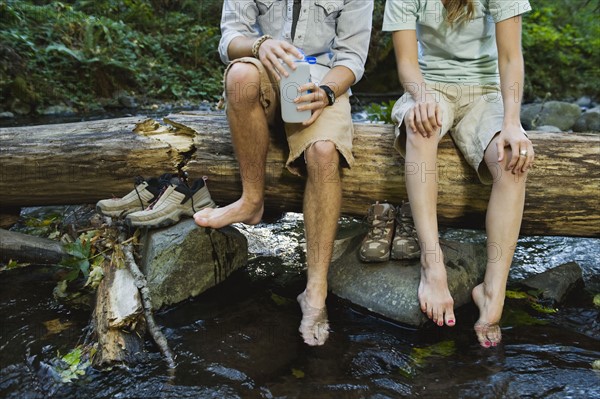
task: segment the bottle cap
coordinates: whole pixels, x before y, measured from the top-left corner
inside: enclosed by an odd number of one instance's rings
[[[305,56],[305,61],[309,63],[310,64],[316,64],[317,60],[316,57],[311,56],[307,56],[306,58]]]

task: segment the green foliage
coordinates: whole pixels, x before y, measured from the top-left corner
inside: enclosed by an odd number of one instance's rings
[[[456,343],[452,340],[446,340],[424,347],[414,347],[411,352],[410,357],[410,361],[405,364],[398,369],[398,372],[406,378],[414,378],[417,373],[418,369],[425,367],[431,358],[450,357],[456,353]]]
[[[98,102],[109,103],[116,93],[127,91],[142,101],[216,100],[221,93],[222,65],[216,52],[220,35],[219,22],[223,0],[82,0],[78,1],[0,1],[0,108],[10,109],[16,102],[33,108],[64,103],[84,111],[98,108]],[[525,100],[543,98],[550,92],[550,98],[563,99],[585,95],[600,99],[600,26],[598,22],[599,0],[558,1],[531,0],[533,11],[524,16],[523,41],[526,73]],[[396,91],[400,89],[397,80],[391,35],[381,30],[385,1],[375,0],[374,25],[365,77],[356,91]],[[387,108],[372,109],[377,121],[389,121],[385,116]]]
[[[389,100],[391,101],[380,103],[372,103],[365,107],[369,120],[373,122],[378,122],[390,124],[393,124],[392,117],[392,111],[396,100]]]
[[[524,292],[517,289],[513,290],[507,290],[505,295],[508,298],[520,300],[526,300],[530,307],[540,313],[552,314],[557,312],[557,309],[544,305],[542,299],[540,299],[542,292],[538,290],[532,290],[525,292]]]
[[[81,274],[86,281],[88,280],[90,273],[90,268],[99,268],[104,260],[104,257],[100,254],[94,254],[95,249],[92,245],[93,240],[97,237],[98,231],[91,231],[80,235],[80,236],[76,241],[66,244],[65,247],[66,252],[71,256],[63,261],[59,265],[72,270],[64,277],[67,282],[75,280]]]
[[[96,347],[86,348],[79,346],[60,358],[58,365],[55,366],[55,370],[60,377],[63,383],[70,383],[85,375],[87,370],[91,365],[90,359],[93,357],[96,352]]]
[[[541,320],[522,309],[518,308],[506,307],[504,310],[502,317],[502,324],[505,325],[514,327],[519,326],[548,325],[548,320]]]
[[[0,56],[6,55],[0,66],[0,92],[6,100],[17,98],[33,106],[49,105],[63,102],[85,110],[99,98],[110,98],[117,92],[125,90],[148,100],[215,100],[221,91],[222,66],[216,51],[220,33],[214,10],[221,7],[221,0],[212,0],[199,2],[183,1],[154,1],[132,0],[112,1],[96,1],[48,2],[13,1],[0,3]],[[28,82],[18,90],[14,83],[20,79]],[[207,16],[210,11],[210,18],[203,19],[198,16]]]
[[[593,303],[595,306],[600,308],[600,294],[596,294],[593,299]]]
[[[60,226],[62,222],[63,215],[56,212],[50,212],[42,218],[31,217],[27,217],[24,222],[24,226],[21,230],[22,233],[53,239],[57,238],[60,234]]]
[[[586,95],[600,100],[600,27],[599,18],[600,0],[554,0],[530,0],[532,10],[523,17],[523,50],[526,73],[525,78],[524,96],[526,101],[546,97],[546,93],[550,93],[549,99],[567,99]],[[368,92],[399,91],[401,87],[395,74],[395,64],[393,46],[390,32],[381,32],[384,0],[375,0],[374,24],[370,50],[365,74],[356,91]]]
[[[561,0],[550,2],[539,0],[530,0],[533,11],[525,16],[523,26],[523,47],[526,70],[525,95],[526,99],[542,98],[549,92],[551,98],[562,99],[576,97],[586,94],[596,98],[600,98],[600,41],[600,25],[597,20],[600,7],[598,0],[579,1]]]

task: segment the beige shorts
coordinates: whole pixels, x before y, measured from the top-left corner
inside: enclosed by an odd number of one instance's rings
[[[351,115],[349,97],[347,93],[338,97],[333,105],[325,108],[317,120],[306,128],[302,124],[290,123],[284,123],[281,119],[278,82],[271,77],[260,61],[251,57],[244,57],[231,62],[224,73],[224,82],[226,82],[227,73],[232,65],[238,62],[250,63],[257,67],[260,77],[260,99],[272,133],[281,132],[280,126],[284,126],[289,150],[289,154],[286,165],[289,171],[297,175],[304,175],[306,171],[306,163],[301,156],[308,147],[319,141],[330,141],[334,143],[341,156],[340,166],[350,168],[354,162],[354,158],[352,154],[352,142],[354,131]],[[224,92],[225,103],[227,100],[227,93]]]
[[[504,117],[504,111],[503,102],[499,86],[493,85],[477,85],[436,83],[426,83],[426,89],[436,91],[435,99],[440,105],[442,112],[442,127],[440,131],[439,140],[449,131],[455,143],[469,164],[477,173],[481,182],[485,184],[491,184],[493,180],[491,173],[483,160],[485,151],[496,134],[501,131]],[[405,93],[395,104],[392,111],[392,118],[397,124],[396,129],[396,138],[394,146],[404,158],[406,151],[406,130],[404,124],[404,117],[415,103],[410,93]]]

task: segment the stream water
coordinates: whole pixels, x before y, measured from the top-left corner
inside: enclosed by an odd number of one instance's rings
[[[504,343],[497,348],[484,350],[477,344],[472,328],[478,312],[471,304],[457,310],[457,326],[451,329],[431,326],[418,331],[383,319],[332,295],[327,298],[332,335],[324,347],[312,348],[303,344],[297,331],[301,313],[294,299],[305,284],[302,217],[297,214],[288,214],[278,222],[242,228],[249,240],[250,263],[220,285],[195,298],[157,313],[157,321],[163,328],[176,357],[176,375],[170,376],[156,347],[148,340],[146,344],[147,354],[144,362],[132,368],[117,366],[107,370],[88,369],[70,382],[64,382],[64,364],[59,359],[81,344],[90,316],[90,310],[75,308],[56,301],[51,294],[61,274],[56,268],[29,266],[0,272],[0,398],[22,399],[53,398],[195,398],[325,398],[330,399],[357,398],[600,398],[600,371],[592,369],[592,363],[600,360],[600,309],[592,304],[592,295],[600,292],[600,239],[560,237],[521,237],[509,278],[509,284],[567,262],[576,261],[583,270],[585,290],[577,290],[554,314],[535,311],[525,300],[507,299],[502,323]],[[480,242],[486,239],[480,230],[448,230],[442,232],[443,238]],[[340,221],[340,229],[355,229],[361,222],[350,218]],[[54,117],[34,123],[68,122]],[[22,120],[2,121],[3,126],[23,124]],[[365,121],[364,112],[353,115],[356,121]]]
[[[478,312],[470,305],[457,311],[458,325],[451,329],[432,326],[418,331],[390,322],[331,295],[328,304],[332,334],[324,347],[312,348],[302,343],[297,330],[301,314],[294,298],[305,284],[302,215],[287,214],[275,223],[244,228],[252,255],[248,266],[235,273],[224,283],[193,299],[157,313],[157,321],[164,329],[178,364],[175,376],[170,376],[155,346],[148,340],[146,361],[134,367],[114,367],[108,370],[89,369],[71,382],[61,382],[59,358],[80,344],[91,313],[58,303],[51,295],[58,275],[55,268],[27,267],[0,272],[0,397],[17,399],[40,398],[338,398],[600,398],[600,371],[592,370],[592,363],[600,359],[600,309],[593,306],[590,293],[600,292],[600,239],[552,237],[525,237],[520,240],[510,278],[511,282],[569,261],[577,261],[583,270],[586,289],[577,291],[553,314],[534,311],[524,300],[507,299],[502,325],[504,343],[497,348],[485,350],[479,347],[471,329]],[[449,230],[442,233],[445,238],[478,241],[485,239],[480,231]],[[353,219],[342,219],[340,229],[354,229],[360,222]]]

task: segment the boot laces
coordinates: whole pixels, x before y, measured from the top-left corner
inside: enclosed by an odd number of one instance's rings
[[[388,210],[381,215],[375,215],[373,209],[369,209],[369,214],[367,220],[369,226],[369,230],[368,234],[369,238],[376,240],[385,237],[385,230],[386,226],[390,219],[389,212]]]

